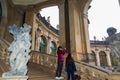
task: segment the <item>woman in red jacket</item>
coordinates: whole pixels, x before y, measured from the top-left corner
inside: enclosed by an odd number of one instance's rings
[[[63,79],[63,77],[61,76],[63,65],[64,59],[64,55],[66,52],[66,47],[64,50],[61,45],[60,47],[59,45],[57,52],[57,57],[58,55],[57,62],[57,66],[56,75],[55,79]]]

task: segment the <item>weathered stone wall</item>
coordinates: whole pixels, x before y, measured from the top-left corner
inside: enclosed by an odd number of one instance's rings
[[[21,26],[23,18],[23,11],[21,9],[9,2],[7,1],[9,0],[5,0],[5,4],[7,5],[1,7],[6,7],[6,13],[4,13],[8,15],[4,17],[4,15],[2,20],[6,20],[3,22],[5,23],[2,23],[0,27],[0,33],[1,31],[0,36],[1,37],[10,42],[14,39],[12,39],[12,34],[11,36],[8,30],[8,26],[14,24],[18,26]],[[3,11],[3,10],[2,9],[2,11]],[[4,18],[5,18],[6,19],[4,19]]]

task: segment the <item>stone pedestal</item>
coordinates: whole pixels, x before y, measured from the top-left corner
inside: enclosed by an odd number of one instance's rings
[[[27,80],[28,78],[28,76],[7,76],[9,77],[4,77],[0,78],[0,80]]]

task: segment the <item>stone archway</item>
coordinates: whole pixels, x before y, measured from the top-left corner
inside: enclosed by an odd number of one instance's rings
[[[91,1],[92,0],[49,0],[51,1],[47,1],[36,4],[33,5],[35,6],[31,6],[27,11],[26,9],[26,17],[25,22],[26,22],[32,26],[37,26],[33,24],[35,23],[35,17],[37,12],[41,9],[46,7],[55,6],[57,5],[59,8],[59,23],[60,27],[59,34],[60,45],[62,45],[62,46],[67,48],[68,53],[72,53],[73,54],[75,59],[79,61],[81,60],[85,60],[87,63],[89,60],[89,56],[88,56],[91,51],[90,48],[89,36],[88,31],[88,22],[87,13],[89,5]],[[32,32],[32,45],[34,45],[35,37],[35,33],[34,33],[35,31],[33,27]],[[32,46],[32,49],[34,49],[34,46]]]
[[[37,11],[43,8],[48,7],[55,5],[58,5],[59,9],[59,21],[60,29],[59,33],[60,39],[59,37],[60,42],[60,46],[61,44],[62,46],[67,48],[68,53],[70,53],[74,54],[75,59],[78,60],[83,60],[83,59],[87,61],[88,63],[89,59],[89,56],[88,56],[91,51],[90,48],[89,36],[88,29],[88,20],[87,13],[91,0],[61,0],[54,2],[54,1],[49,3],[48,5],[46,1],[46,4],[41,4],[40,2],[38,6],[38,4],[34,7]]]

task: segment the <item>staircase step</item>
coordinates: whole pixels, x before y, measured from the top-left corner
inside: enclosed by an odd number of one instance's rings
[[[28,66],[28,74],[26,74],[30,77],[29,78],[28,80],[55,80],[55,76],[54,75],[49,73],[49,71],[44,71],[47,70],[49,69],[44,68],[44,70],[43,70],[42,66],[37,64],[31,63],[29,63]]]
[[[51,72],[53,73],[50,73],[50,69],[45,69],[48,67],[44,67],[40,65],[36,64],[34,64],[30,63],[28,66],[28,71],[27,76],[29,77],[28,80],[55,80],[55,73]],[[8,68],[9,68],[4,62],[0,60],[0,74],[1,76],[3,72],[9,71]],[[62,78],[61,80],[63,80]]]

